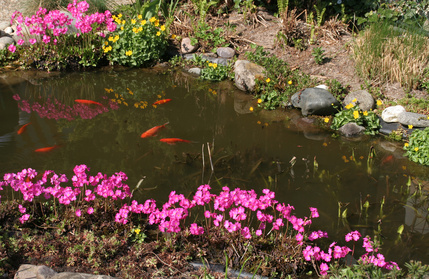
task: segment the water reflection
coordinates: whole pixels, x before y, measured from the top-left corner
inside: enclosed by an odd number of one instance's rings
[[[427,196],[414,194],[419,189],[417,181],[428,181],[427,167],[420,166],[403,157],[400,145],[386,141],[380,137],[366,137],[355,141],[332,137],[331,133],[314,125],[317,120],[303,117],[295,110],[269,112],[256,109],[256,100],[234,89],[230,83],[217,83],[201,82],[179,74],[146,73],[142,70],[129,70],[117,71],[108,70],[92,73],[77,73],[22,82],[14,86],[2,86],[2,97],[10,103],[0,109],[5,117],[0,124],[0,172],[16,172],[29,167],[42,171],[51,169],[59,173],[70,174],[75,165],[86,164],[91,168],[91,175],[100,172],[109,175],[119,171],[125,172],[129,178],[128,183],[132,189],[141,181],[140,187],[133,193],[141,201],[151,198],[165,202],[171,189],[189,196],[201,184],[209,183],[213,188],[219,190],[225,185],[260,191],[266,187],[276,192],[278,200],[295,206],[298,215],[308,215],[308,206],[317,207],[322,217],[314,224],[314,228],[328,231],[334,241],[338,241],[352,229],[358,229],[364,235],[379,234],[385,244],[384,248],[391,259],[399,262],[412,258],[427,259]],[[169,122],[155,137],[140,138],[143,131]],[[192,141],[171,145],[161,142],[161,138],[178,138]],[[104,106],[76,103],[76,99],[97,101]],[[60,146],[50,152],[36,153],[35,148]],[[170,102],[153,106],[155,101],[171,98]],[[17,134],[18,129],[27,123],[31,123],[22,134]],[[398,240],[397,229],[405,224],[405,230]],[[415,187],[407,186],[409,178]]]

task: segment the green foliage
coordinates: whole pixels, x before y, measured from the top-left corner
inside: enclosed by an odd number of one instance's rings
[[[247,52],[246,55],[249,60],[264,67],[266,80],[260,79],[256,81],[255,92],[262,101],[258,105],[267,109],[274,109],[281,105],[285,106],[291,95],[304,88],[315,86],[315,80],[313,80],[307,75],[297,70],[292,70],[285,61],[271,55],[259,46],[251,45],[255,52]]]
[[[224,46],[229,46],[226,42],[225,35],[224,37],[225,32],[223,28],[219,27],[213,29],[207,22],[199,22],[197,26],[194,28],[195,32],[194,34],[195,38],[195,42],[193,45],[197,42],[199,41],[202,45],[204,47],[210,49],[214,52],[215,52],[217,47]],[[194,39],[194,38],[191,38],[191,40]]]
[[[325,58],[324,53],[325,51],[320,47],[316,47],[312,49],[312,54],[316,63],[319,65],[323,64],[323,62]]]
[[[228,78],[228,76],[229,70],[227,66],[221,65],[216,63],[212,63],[208,61],[207,62],[206,67],[201,70],[201,73],[200,78],[202,79],[214,81],[220,81]]]
[[[349,86],[343,87],[341,83],[337,80],[335,79],[332,79],[325,81],[326,84],[329,88],[329,92],[341,103],[342,101],[346,96],[349,92]]]
[[[394,130],[389,133],[388,138],[394,141],[402,141],[403,137],[404,137],[405,131],[404,129],[396,129],[398,130]]]
[[[343,126],[348,123],[353,122],[357,124],[366,128],[365,134],[372,135],[378,134],[378,130],[380,129],[380,122],[378,116],[372,111],[364,111],[360,110],[359,106],[352,104],[348,104],[345,109],[335,114],[334,118],[331,125],[331,129],[337,130]]]
[[[114,18],[118,26],[116,31],[110,34],[103,47],[104,51],[111,62],[134,67],[142,66],[157,60],[163,55],[167,45],[166,32],[166,27],[163,25],[160,26],[159,20],[153,17],[148,20],[145,20],[140,17],[125,20],[121,18],[121,15]]]
[[[409,137],[409,142],[404,145],[404,149],[406,151],[405,155],[409,157],[410,160],[419,163],[423,165],[429,165],[429,127],[422,130],[417,129],[413,131]]]
[[[214,0],[210,1],[204,0],[191,0],[192,2],[195,13],[199,16],[198,25],[203,25],[201,24],[206,23],[206,17],[208,12],[211,7],[217,5],[218,3],[218,1]]]
[[[18,59],[19,55],[17,52],[12,53],[6,48],[0,50],[0,66],[3,66],[8,64],[17,59]]]
[[[281,14],[285,12],[286,11],[287,11],[289,4],[289,0],[278,0],[277,3],[278,9],[278,13]]]

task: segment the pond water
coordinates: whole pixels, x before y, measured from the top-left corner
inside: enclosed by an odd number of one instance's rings
[[[128,184],[132,189],[141,181],[140,187],[133,194],[141,202],[151,197],[163,203],[172,189],[189,196],[200,184],[210,184],[216,193],[224,186],[254,189],[260,194],[265,187],[275,191],[277,200],[295,206],[297,216],[309,216],[309,207],[317,207],[321,216],[311,227],[328,231],[331,241],[344,242],[344,235],[355,228],[365,235],[380,234],[386,259],[400,262],[415,259],[428,263],[429,256],[428,225],[428,203],[418,197],[420,188],[424,196],[428,189],[428,168],[413,163],[403,156],[402,143],[397,144],[380,137],[368,137],[352,140],[332,136],[332,132],[317,127],[311,118],[303,118],[297,110],[264,111],[257,108],[256,100],[234,88],[230,82],[213,83],[200,81],[181,73],[164,73],[145,70],[109,69],[95,72],[60,74],[47,74],[43,77],[36,77],[42,73],[25,72],[4,74],[0,84],[0,175],[31,167],[40,172],[49,170],[70,175],[75,165],[86,164],[91,170],[90,174],[101,172],[110,175],[122,170],[129,176]],[[140,138],[147,129],[168,123],[155,137]],[[163,138],[178,138],[191,141],[171,145],[159,140]],[[103,105],[76,103],[76,99],[95,101]],[[171,99],[168,103],[152,106],[154,102],[161,99]],[[402,224],[406,228],[399,239],[397,231]],[[55,147],[45,152],[34,152],[44,147]],[[25,129],[18,130],[29,122]]]

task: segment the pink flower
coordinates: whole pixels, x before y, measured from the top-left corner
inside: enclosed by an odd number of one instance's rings
[[[319,216],[319,214],[317,208],[311,207],[310,208],[311,214],[311,218],[318,218]]]
[[[32,39],[29,39],[30,44],[32,44],[32,45],[36,43],[38,41],[34,38],[30,38]]]
[[[203,227],[199,227],[196,223],[192,223],[194,224],[191,224],[190,229],[190,233],[194,235],[202,235],[204,233],[204,229]]]
[[[323,275],[327,275],[327,272],[329,269],[328,265],[326,263],[322,263],[321,265],[320,263],[320,274]]]
[[[345,236],[345,240],[348,242],[352,240],[357,241],[360,239],[361,235],[358,231],[354,231],[349,233]]]
[[[26,208],[21,205],[19,205],[19,210],[22,214],[26,212]]]
[[[18,45],[22,46],[24,44],[24,40],[23,39],[19,39],[17,42]]]
[[[16,51],[16,46],[12,44],[11,43],[8,47],[8,50],[13,53]]]
[[[75,213],[77,217],[81,217],[81,210],[79,209],[77,209]]]
[[[89,207],[87,211],[87,213],[91,215],[92,214],[94,213],[94,209],[91,207]]]
[[[23,216],[19,218],[19,219],[22,224],[28,220],[30,216],[29,214],[24,214]]]

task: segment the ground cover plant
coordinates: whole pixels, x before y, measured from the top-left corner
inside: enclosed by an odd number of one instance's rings
[[[223,263],[227,260],[230,267],[237,269],[243,267],[247,270],[269,276],[284,278],[290,275],[295,276],[312,270],[319,275],[326,275],[330,272],[342,272],[345,255],[354,254],[358,241],[363,240],[362,246],[367,251],[359,257],[357,270],[370,270],[379,274],[388,274],[393,278],[402,274],[396,263],[387,261],[380,252],[378,242],[367,236],[362,238],[360,231],[352,231],[345,236],[345,241],[353,244],[351,248],[333,242],[326,247],[320,246],[328,236],[326,232],[311,229],[312,220],[319,217],[318,209],[310,207],[308,217],[299,218],[293,214],[294,206],[276,201],[274,192],[265,188],[260,196],[253,190],[230,189],[224,186],[218,194],[212,193],[210,185],[201,185],[191,199],[172,191],[167,202],[158,207],[155,200],[149,199],[142,203],[133,200],[129,186],[125,184],[127,177],[125,173],[118,172],[110,176],[104,174],[88,175],[89,168],[83,164],[74,168],[72,178],[50,171],[39,174],[34,169],[25,169],[20,172],[5,174],[0,189],[13,196],[15,200],[2,202],[2,227],[13,233],[3,234],[0,252],[7,257],[0,263],[3,272],[12,272],[21,261],[49,261],[54,253],[59,253],[55,260],[50,262],[50,266],[89,272],[101,272],[106,274],[121,275],[130,278],[139,278],[138,268],[148,271],[161,273],[165,276],[181,274],[187,261],[201,258],[216,259]],[[139,257],[143,255],[151,255],[136,267],[128,262],[134,256]],[[168,252],[175,256],[177,260],[170,259],[168,265],[162,260]]]

